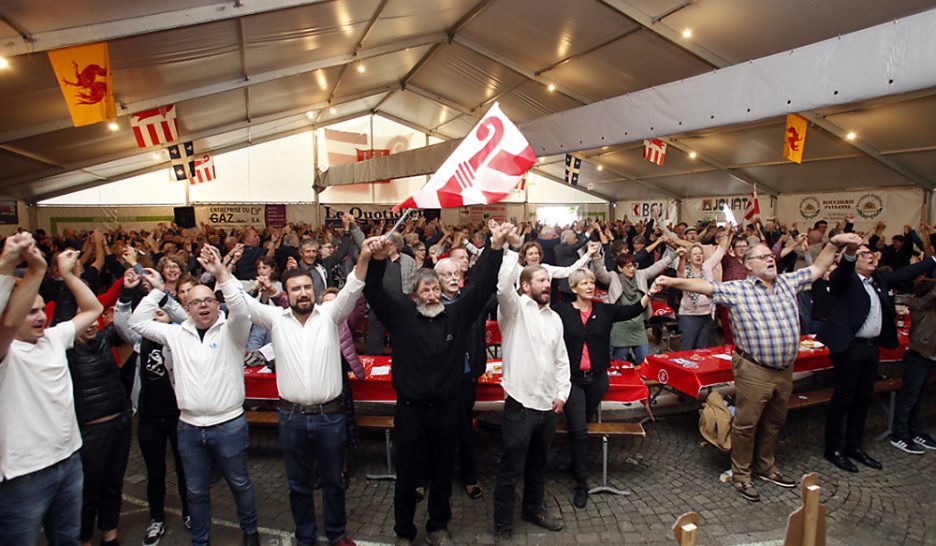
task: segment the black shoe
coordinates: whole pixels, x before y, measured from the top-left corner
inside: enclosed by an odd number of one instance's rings
[[[505,529],[495,530],[495,542],[502,541],[507,541],[511,540],[512,536],[512,529]]]
[[[857,473],[858,469],[853,462],[840,451],[836,451],[832,452],[825,453],[825,458],[841,469],[850,472]]]
[[[854,449],[846,452],[847,457],[871,468],[879,470],[883,469],[883,464],[860,449]]]
[[[581,489],[576,489],[574,495],[573,499],[573,503],[576,508],[583,509],[587,506],[588,496],[587,490]]]
[[[560,531],[563,527],[563,523],[561,519],[550,516],[544,511],[535,514],[521,513],[521,519],[532,523],[542,528],[552,531]]]
[[[244,533],[243,538],[243,542],[244,546],[260,546],[259,535],[258,533],[254,533],[250,534]]]

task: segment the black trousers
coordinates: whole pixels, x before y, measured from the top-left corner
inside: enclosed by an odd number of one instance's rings
[[[572,473],[576,483],[576,489],[588,490],[587,479],[587,423],[593,419],[600,404],[609,386],[609,381],[606,372],[583,379],[573,378],[569,397],[564,406],[565,415],[568,423]]]
[[[874,384],[878,373],[880,348],[877,344],[857,337],[846,351],[829,354],[835,373],[833,396],[828,408],[825,435],[825,450],[827,454],[833,451],[848,451],[862,448],[862,441],[868,409],[873,397]]]
[[[464,374],[460,392],[460,405],[458,437],[459,464],[461,481],[464,486],[478,483],[477,470],[473,444],[473,410],[476,399],[476,380],[469,374]]]
[[[905,354],[902,369],[902,388],[897,397],[893,427],[893,436],[898,439],[911,440],[917,435],[925,433],[924,425],[920,415],[920,410],[925,390],[932,372],[936,365],[936,361],[924,357],[917,352],[909,349]]]
[[[177,490],[181,500],[183,515],[188,515],[185,474],[178,448],[177,431],[178,416],[168,417],[155,417],[140,415],[138,422],[138,441],[146,468],[147,478],[147,499],[149,507],[150,519],[165,522],[166,476],[166,442],[170,445],[175,466],[177,481]]]
[[[430,486],[428,505],[429,517],[425,528],[429,532],[445,529],[451,519],[452,467],[459,423],[459,398],[430,403],[408,401],[398,398],[395,415],[395,435],[397,443],[397,478],[394,495],[395,534],[413,541],[418,532],[414,522],[416,503],[416,488],[422,485],[421,476],[425,475],[424,467],[428,467]]]
[[[526,408],[514,399],[507,397],[504,408],[504,417],[502,430],[504,449],[496,474],[494,509],[494,522],[496,531],[510,530],[513,526],[516,484],[522,476],[524,483],[521,510],[526,514],[538,514],[543,510],[545,485],[544,477],[549,449],[554,436],[557,414],[552,411],[542,411]]]
[[[386,343],[385,332],[385,328],[373,311],[369,311],[367,317],[368,320],[365,338],[365,350],[367,355],[384,355],[384,351]]]
[[[82,442],[81,455],[84,480],[82,498],[80,541],[85,543],[93,537],[95,520],[99,530],[105,531],[116,529],[118,525],[122,496],[122,487],[130,450],[131,434],[130,412],[126,411],[111,420],[81,427]]]

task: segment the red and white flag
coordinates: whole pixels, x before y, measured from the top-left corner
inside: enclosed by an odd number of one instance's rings
[[[756,189],[756,185],[754,185],[752,191],[751,197],[749,199],[746,204],[745,211],[745,221],[751,221],[752,219],[760,214],[759,202]]]
[[[514,188],[536,161],[534,152],[520,131],[503,113],[496,102],[441,166],[422,189],[394,208],[394,212],[406,208],[449,208],[494,203],[506,197]]]
[[[360,161],[359,150],[364,149],[369,149],[367,134],[349,132],[330,129],[325,129],[325,145],[327,153],[327,164],[333,166]]]
[[[667,144],[660,140],[655,138],[643,140],[643,159],[647,160],[660,166],[664,165]]]
[[[174,142],[179,139],[178,121],[176,115],[175,105],[168,105],[135,113],[130,116],[130,122],[138,147],[143,148],[157,146]]]
[[[216,173],[212,155],[205,154],[201,158],[194,160],[194,175],[188,179],[191,185],[199,184],[216,179]]]

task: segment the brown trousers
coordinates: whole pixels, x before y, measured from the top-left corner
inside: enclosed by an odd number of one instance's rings
[[[751,480],[752,471],[760,475],[770,475],[776,471],[774,451],[778,437],[786,418],[788,401],[792,391],[792,365],[783,370],[768,368],[747,360],[736,353],[731,360],[735,381],[737,401],[736,412],[732,426],[732,448],[731,452],[733,481],[743,483]]]

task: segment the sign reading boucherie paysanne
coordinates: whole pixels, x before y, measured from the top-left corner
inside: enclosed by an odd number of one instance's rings
[[[265,209],[264,205],[211,205],[195,207],[196,221],[199,225],[204,224],[214,227],[222,227],[227,228],[253,226],[260,228],[266,224],[264,215]]]

